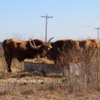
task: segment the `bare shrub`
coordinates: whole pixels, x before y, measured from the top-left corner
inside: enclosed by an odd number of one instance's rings
[[[68,91],[72,93],[76,93],[74,94],[78,93],[87,92],[93,90],[99,90],[100,88],[100,66],[99,62],[100,62],[98,55],[99,49],[98,50],[95,54],[91,54],[94,53],[87,50],[81,53],[79,51],[79,53],[75,50],[77,49],[73,49],[73,50],[66,52],[68,53],[67,55],[65,51],[60,54],[58,61],[63,68],[64,66],[64,72],[66,82]],[[76,66],[77,66],[79,71],[78,75],[77,73],[76,75],[76,71],[74,69],[75,67]],[[65,73],[66,71],[68,74]],[[72,70],[74,70],[75,71],[71,71]],[[67,71],[66,70],[67,68]]]

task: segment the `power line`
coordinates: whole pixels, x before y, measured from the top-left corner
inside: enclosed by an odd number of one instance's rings
[[[47,42],[47,30],[48,18],[53,18],[53,16],[48,16],[46,13],[46,16],[41,16],[41,17],[46,19],[45,28],[45,42]]]

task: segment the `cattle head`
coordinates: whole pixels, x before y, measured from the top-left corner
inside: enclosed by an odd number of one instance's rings
[[[47,43],[44,43],[41,45],[36,46],[35,42],[33,41],[35,40],[31,41],[30,40],[30,45],[33,49],[34,50],[38,51],[37,52],[36,56],[37,55],[39,55],[41,57],[45,57],[47,53],[52,47],[50,43],[50,41],[55,37],[52,37],[52,39],[51,37]]]

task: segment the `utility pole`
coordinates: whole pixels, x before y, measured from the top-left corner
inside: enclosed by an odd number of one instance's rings
[[[93,28],[97,30],[97,39],[99,42],[99,32],[100,28],[98,26],[97,28]]]
[[[97,50],[97,63],[98,65],[96,69],[97,71],[97,87],[99,87],[100,86],[99,81],[99,67],[100,65],[99,60],[100,56],[99,58],[100,54],[99,48],[100,50],[100,48],[100,44]],[[98,30],[97,31],[97,39],[99,42],[99,32],[100,28],[98,27],[94,29]]]
[[[46,19],[45,28],[45,42],[47,42],[47,30],[48,18],[53,18],[53,16],[48,16],[46,13],[46,16],[40,16]]]

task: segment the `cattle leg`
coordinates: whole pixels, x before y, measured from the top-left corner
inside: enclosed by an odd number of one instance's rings
[[[7,70],[8,72],[12,72],[11,69],[11,62],[12,60],[10,56],[8,55],[9,56],[5,56],[5,58],[7,65]]]
[[[12,72],[11,69],[11,60],[8,64],[7,69],[8,72]]]

